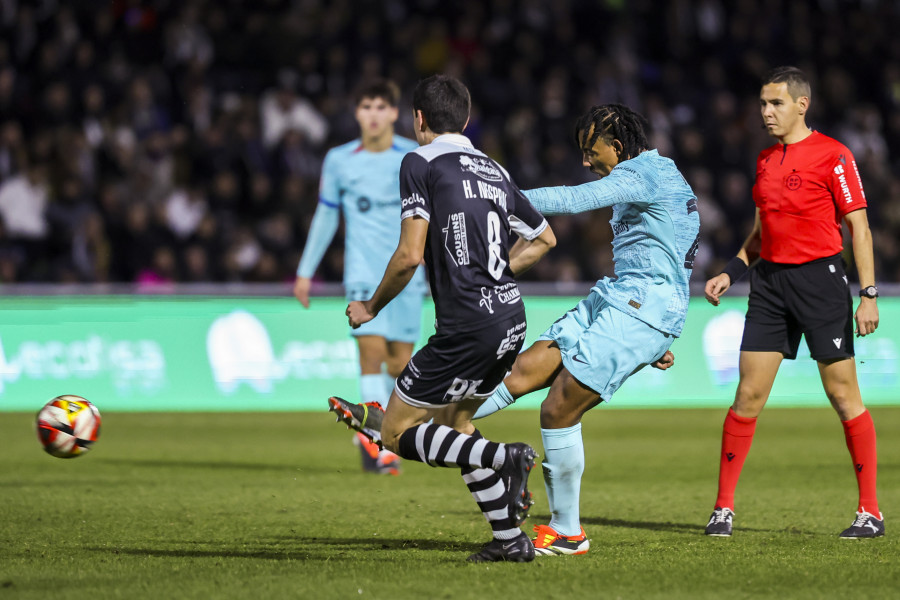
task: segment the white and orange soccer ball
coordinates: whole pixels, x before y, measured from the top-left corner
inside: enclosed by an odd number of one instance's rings
[[[36,422],[38,437],[46,452],[58,458],[71,458],[80,456],[88,452],[99,436],[101,423],[100,413],[94,405],[84,398],[74,395],[61,395],[51,400],[39,411]]]

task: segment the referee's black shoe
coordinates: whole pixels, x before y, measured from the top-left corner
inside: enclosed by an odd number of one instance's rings
[[[734,514],[733,510],[727,507],[716,507],[712,514],[708,523],[705,529],[706,536],[721,537],[730,537],[732,534],[732,523]]]
[[[509,517],[512,521],[514,526],[518,527],[526,520],[530,508],[533,503],[532,494],[527,487],[527,483],[530,472],[535,464],[536,453],[530,446],[524,443],[505,444],[506,456],[504,464],[498,472],[505,486],[509,509]]]
[[[496,562],[500,561],[515,562],[529,562],[534,560],[535,556],[534,546],[529,538],[523,531],[519,535],[511,540],[503,540],[495,539],[488,543],[477,553],[470,555],[466,560],[470,562]]]
[[[850,539],[871,538],[883,536],[885,532],[883,516],[880,512],[878,519],[872,514],[867,512],[863,509],[862,511],[856,513],[856,518],[850,527],[844,530],[839,537],[843,539]]]

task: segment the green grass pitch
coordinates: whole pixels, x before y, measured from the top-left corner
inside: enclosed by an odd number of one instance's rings
[[[585,417],[584,434],[587,465],[582,488],[582,520],[593,546],[583,557],[540,557],[530,564],[467,564],[464,559],[490,537],[487,526],[456,471],[407,462],[400,478],[362,474],[349,432],[326,413],[105,413],[101,438],[89,455],[68,461],[44,455],[35,436],[32,414],[0,413],[0,598],[384,598],[474,598],[886,598],[900,595],[900,407],[871,409],[879,432],[880,503],[887,519],[887,537],[873,540],[839,540],[836,535],[852,522],[857,490],[840,425],[832,409],[771,409],[763,413],[738,489],[734,538],[706,538],[702,532],[714,501],[723,410],[611,410],[600,406]],[[499,441],[528,441],[541,453],[537,414],[533,411],[506,411],[478,423],[486,436]],[[530,477],[536,503],[525,529],[549,519],[540,468]]]

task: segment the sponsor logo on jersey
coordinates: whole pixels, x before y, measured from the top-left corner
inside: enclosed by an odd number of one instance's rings
[[[445,235],[445,247],[450,255],[452,262],[458,266],[468,265],[470,263],[465,216],[465,212],[458,212],[449,215],[447,227],[443,228],[442,231]]]
[[[860,185],[860,189],[862,194],[863,199],[865,199],[865,193],[863,189],[862,191],[862,182],[860,174],[855,160],[852,160],[851,162],[858,181]]]
[[[470,172],[485,180],[498,182],[502,181],[502,176],[500,171],[490,159],[462,154],[459,158],[462,172]]]
[[[479,302],[479,306],[483,306],[490,314],[494,313],[492,306],[493,303],[492,298],[492,292],[485,287],[481,287],[481,293],[482,297]]]
[[[629,231],[629,223],[613,223],[612,227],[614,235],[618,235],[624,232]]]
[[[412,195],[407,198],[401,199],[401,210],[408,208],[408,207],[416,205],[425,206],[425,199],[420,195],[416,192],[413,192]]]
[[[843,166],[839,164],[834,168],[834,172],[838,177],[842,193],[846,203],[851,203],[853,199],[846,180],[846,175]]]
[[[494,292],[498,301],[504,304],[512,304],[518,302],[521,298],[520,290],[515,282],[511,282],[498,286],[494,286]]]

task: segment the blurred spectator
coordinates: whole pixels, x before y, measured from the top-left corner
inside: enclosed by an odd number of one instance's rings
[[[291,71],[283,71],[279,76],[278,86],[264,95],[260,105],[260,113],[262,124],[263,140],[266,147],[271,148],[280,143],[288,131],[294,130],[300,133],[313,145],[317,147],[321,146],[325,140],[328,132],[328,123],[322,115],[309,101],[297,96],[295,90],[297,83],[297,74]]]
[[[38,242],[47,238],[49,227],[46,213],[49,193],[48,178],[48,164],[32,161],[26,167],[23,173],[13,176],[0,184],[0,216],[5,224],[6,231],[10,238]]]
[[[651,124],[652,145],[678,162],[701,200],[703,242],[695,263],[700,281],[722,268],[718,258],[736,250],[754,215],[749,192],[757,153],[771,142],[760,124],[757,78],[772,66],[790,63],[807,70],[816,91],[808,121],[813,128],[846,141],[856,156],[868,195],[879,281],[900,281],[900,78],[900,8],[896,3],[768,0],[700,0],[608,2],[509,0],[350,2],[271,1],[210,3],[205,0],[120,2],[4,2],[0,24],[0,217],[7,225],[0,243],[0,279],[24,281],[65,280],[133,282],[145,272],[161,279],[193,281],[278,281],[290,277],[317,201],[318,176],[325,150],[356,136],[349,95],[360,79],[370,75],[391,76],[404,90],[397,133],[411,137],[409,93],[419,79],[436,71],[448,71],[468,83],[474,99],[469,136],[504,165],[522,188],[584,182],[572,136],[573,118],[595,103],[624,101],[643,113]],[[608,216],[561,221],[568,235],[529,279],[591,281],[610,271]],[[336,282],[341,279],[342,253],[336,244],[320,264],[319,277]]]
[[[166,221],[169,228],[179,240],[184,240],[193,235],[208,212],[209,207],[202,187],[194,186],[186,189],[176,189],[167,198],[165,204]]]

